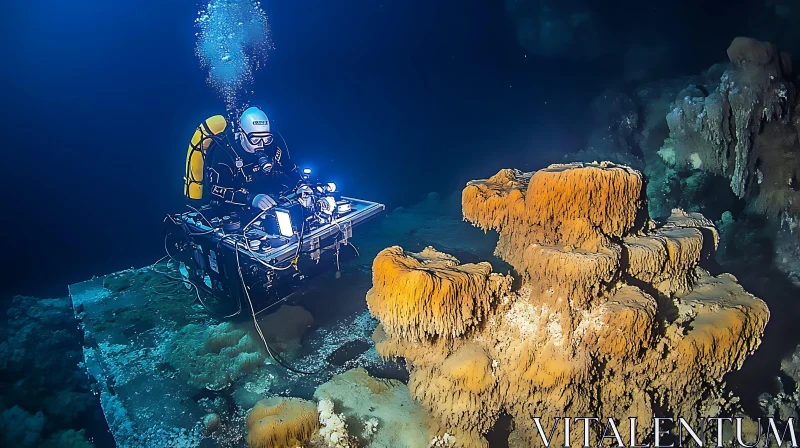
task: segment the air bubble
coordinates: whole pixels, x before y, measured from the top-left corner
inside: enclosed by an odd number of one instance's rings
[[[260,9],[260,3],[249,0],[210,0],[205,10],[199,12],[195,23],[199,29],[196,50],[201,66],[208,70],[208,84],[215,88],[226,104],[226,108],[229,112],[238,109],[243,100],[240,95],[247,92],[247,86],[253,82],[253,72],[265,64],[269,52],[273,47],[267,15]]]

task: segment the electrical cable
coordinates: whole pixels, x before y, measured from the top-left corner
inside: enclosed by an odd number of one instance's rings
[[[204,216],[202,212],[199,211],[199,210],[192,206],[187,204],[187,207],[191,209],[200,215],[206,222],[209,226],[209,227],[213,228],[214,227],[208,219]]]
[[[234,238],[239,235],[221,234],[220,240],[227,240],[233,244],[238,274],[244,292],[249,304],[255,328],[267,351],[271,358],[282,367],[295,373],[306,375],[315,375],[323,371],[324,367],[312,372],[294,368],[284,363],[268,344],[258,322],[252,300],[243,275],[239,252],[239,245],[244,246],[245,250],[258,262],[273,270],[285,270],[297,265],[302,247],[306,224],[306,217],[303,213],[295,254],[289,265],[282,267],[272,266],[259,258],[251,249],[247,235],[247,231],[252,224],[265,213],[261,212],[254,217],[243,229],[241,236],[245,243],[238,241]],[[171,278],[190,284],[195,290],[197,299],[207,312],[222,318],[228,318],[238,315],[242,310],[241,300],[238,298],[239,309],[231,315],[223,316],[213,311],[203,302],[199,292],[199,287],[190,280],[182,278],[178,279],[155,269],[155,265],[168,257],[173,261],[177,261],[169,252],[167,241],[169,235],[165,235],[164,248],[167,255],[154,263],[151,268],[156,272]],[[210,230],[202,233],[191,233],[185,222],[178,223],[170,214],[164,220],[168,218],[176,225],[181,225],[188,235],[201,235],[213,232],[217,230],[203,214],[194,207],[188,206],[197,213],[209,224]],[[339,265],[337,245],[337,269]]]
[[[169,257],[169,255],[165,255],[158,260],[149,266],[152,268],[153,268],[159,263],[165,259]]]
[[[270,264],[264,261],[259,258],[258,254],[254,253],[248,244],[244,244],[233,239],[232,235],[228,235],[222,238],[227,239],[230,243],[234,245],[234,250],[238,252],[238,247],[241,245],[253,258],[257,262],[271,269],[281,271],[286,270],[292,267],[294,263],[290,262],[287,266],[282,267],[270,265]]]
[[[259,262],[265,266],[275,270],[284,270],[288,269],[294,265],[294,262],[284,267],[273,266],[260,259],[250,248],[250,242],[247,236],[247,232],[249,228],[256,220],[265,215],[268,210],[264,210],[256,215],[243,229],[242,234],[245,241],[245,249]],[[296,252],[294,259],[298,257],[300,249],[302,245],[302,234],[304,227],[304,221],[301,230],[300,240],[298,244],[298,249]],[[280,196],[283,197],[289,201],[289,200],[282,195]],[[236,248],[236,244],[234,241],[234,245]]]
[[[340,251],[339,242],[337,239],[336,244],[336,258],[337,272],[338,274],[341,270],[340,266],[339,253]]]
[[[240,314],[242,310],[242,306],[241,301],[237,299],[238,310],[232,314],[226,315],[221,314],[214,311],[204,302],[200,294],[200,289],[195,283],[188,279],[181,278],[180,280],[190,284],[194,288],[196,295],[197,300],[206,311],[211,314],[219,318],[224,319],[234,317]],[[166,249],[166,236],[165,238],[165,251]],[[170,254],[170,258],[175,261],[175,260]],[[169,254],[168,249],[167,252]]]
[[[306,375],[314,375],[319,373],[325,369],[323,368],[313,372],[305,371],[293,368],[282,361],[273,351],[267,342],[258,323],[255,310],[242,271],[238,247],[240,243],[231,238],[234,245],[234,249],[237,266],[237,270],[242,286],[251,309],[254,325],[269,355],[278,364],[286,369],[295,373]],[[305,227],[305,217],[303,217],[301,228],[298,239],[298,246],[293,259],[290,265],[282,269],[287,269],[296,264],[303,242]],[[244,245],[246,250],[253,255],[256,260],[269,267],[270,265],[257,258],[251,251],[248,243]],[[244,227],[248,227],[262,214],[260,214]],[[246,235],[241,236],[247,241]]]
[[[248,232],[250,226],[258,219],[263,216],[264,216],[267,210],[264,210],[259,213],[246,225],[244,227],[242,230],[242,235],[245,241],[246,247],[247,245],[248,250],[250,250],[250,242],[247,236],[247,230]]]
[[[242,235],[246,242],[244,245],[246,251],[251,255],[252,255],[254,260],[271,269],[280,271],[288,269],[296,265],[302,246],[305,227],[305,216],[302,218],[301,229],[298,240],[298,245],[292,260],[288,265],[283,267],[273,266],[259,258],[251,249],[249,245],[249,241],[244,233]],[[249,227],[264,212],[256,216],[245,228]],[[234,245],[235,251],[239,243],[232,239],[228,240]]]
[[[272,350],[265,338],[258,322],[254,308],[254,306],[247,287],[242,273],[238,250],[235,250],[238,274],[242,284],[243,289],[250,306],[254,324],[258,334],[271,358],[276,361],[279,365],[292,372],[305,375],[315,375],[323,371],[324,367],[314,372],[310,372],[296,369],[282,362],[276,354]]]
[[[201,296],[199,287],[195,283],[188,279],[181,278],[180,281],[188,283],[195,289],[197,299],[206,311],[215,316],[222,319],[225,319],[233,317],[241,313],[242,307],[241,300],[237,300],[239,308],[235,313],[229,315],[225,315],[216,312],[210,309],[203,301]],[[168,249],[167,244],[168,234],[164,240],[164,248],[167,255],[170,259],[177,262],[177,261],[170,253]]]
[[[166,277],[172,280],[178,281],[182,283],[189,283],[180,278],[178,278],[166,272],[161,271],[155,267],[156,265],[165,259],[169,257],[169,255],[165,255],[154,263],[148,266],[147,268],[156,273]],[[161,288],[151,287],[151,290],[155,292],[160,295],[168,296],[175,291],[165,288]],[[167,269],[171,269],[172,265],[171,264],[173,260],[170,259],[167,263]],[[194,303],[194,300],[191,302]]]
[[[176,221],[171,215],[167,215],[162,222],[166,222],[167,219],[170,219],[174,225],[183,227],[186,234],[193,236],[199,236],[209,234],[214,232],[218,229],[211,226],[210,221],[209,223],[210,229],[206,231],[200,232],[192,232],[188,227],[185,222],[181,221],[181,222]],[[205,217],[198,210],[198,214],[205,219]],[[208,220],[205,221],[208,222]]]
[[[187,283],[193,286],[195,286],[192,282],[187,279],[179,278],[171,275],[171,274],[161,271],[156,268],[156,265],[165,259],[170,257],[170,260],[167,265],[168,270],[171,267],[169,263],[174,261],[168,253],[152,264],[147,267],[150,270],[166,277],[173,280],[179,281],[183,283]],[[154,287],[153,290],[160,294],[167,295],[160,290],[156,290]],[[165,252],[166,250],[166,242],[167,236],[165,236]],[[194,291],[197,291],[196,286]]]
[[[276,131],[276,132],[281,138],[284,144],[288,159],[291,160],[291,157],[287,142],[279,131]]]
[[[346,244],[352,247],[355,251],[357,256],[360,257],[360,254],[356,246],[355,246],[350,242],[348,241]]]
[[[360,258],[360,254],[357,248],[348,240],[343,244],[351,246],[355,251],[358,258],[359,256]],[[334,225],[335,223],[338,229],[339,229],[340,233],[344,233],[339,222],[334,220]]]

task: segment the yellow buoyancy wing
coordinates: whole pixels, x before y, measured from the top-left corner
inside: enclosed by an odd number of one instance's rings
[[[193,135],[187,152],[186,163],[186,171],[184,179],[184,195],[191,199],[202,199],[203,195],[203,187],[205,160],[208,149],[213,142],[212,136],[219,135],[225,131],[227,124],[225,118],[221,115],[217,115],[209,118],[199,125]]]

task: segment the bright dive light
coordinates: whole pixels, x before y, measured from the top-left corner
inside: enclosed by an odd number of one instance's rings
[[[290,215],[287,211],[281,210],[276,210],[275,213],[278,223],[279,230],[282,236],[291,237],[293,234],[292,224]]]
[[[310,168],[304,168],[303,170],[303,174],[308,175],[310,175],[312,171]]]
[[[329,182],[327,185],[329,193],[330,192],[335,192],[336,190],[336,184],[332,182]]]

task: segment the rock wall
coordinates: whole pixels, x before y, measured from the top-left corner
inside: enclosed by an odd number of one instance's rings
[[[796,89],[790,78],[792,69],[791,58],[787,53],[780,52],[771,44],[741,37],[734,40],[726,52],[733,66],[723,72],[717,88],[707,94],[701,90],[682,91],[667,117],[671,137],[662,151],[672,164],[710,171],[729,178],[731,188],[738,197],[752,196],[756,210],[778,213],[791,206],[793,215],[797,213],[788,197],[799,187],[793,179],[800,161],[789,157],[798,143],[792,120],[797,99]]]
[[[738,265],[775,266],[795,281],[800,275],[800,257],[797,250],[797,228],[800,223],[800,184],[797,179],[800,166],[800,120],[797,113],[798,97],[796,76],[789,54],[768,43],[741,37],[733,40],[726,51],[727,62],[712,65],[708,70],[696,75],[635,85],[622,91],[611,89],[593,101],[595,122],[591,135],[603,137],[590,139],[585,150],[569,155],[568,159],[582,161],[611,160],[628,164],[642,170],[650,181],[647,187],[650,215],[660,217],[669,216],[671,209],[677,207],[704,215],[718,222],[723,231],[719,260]]]

